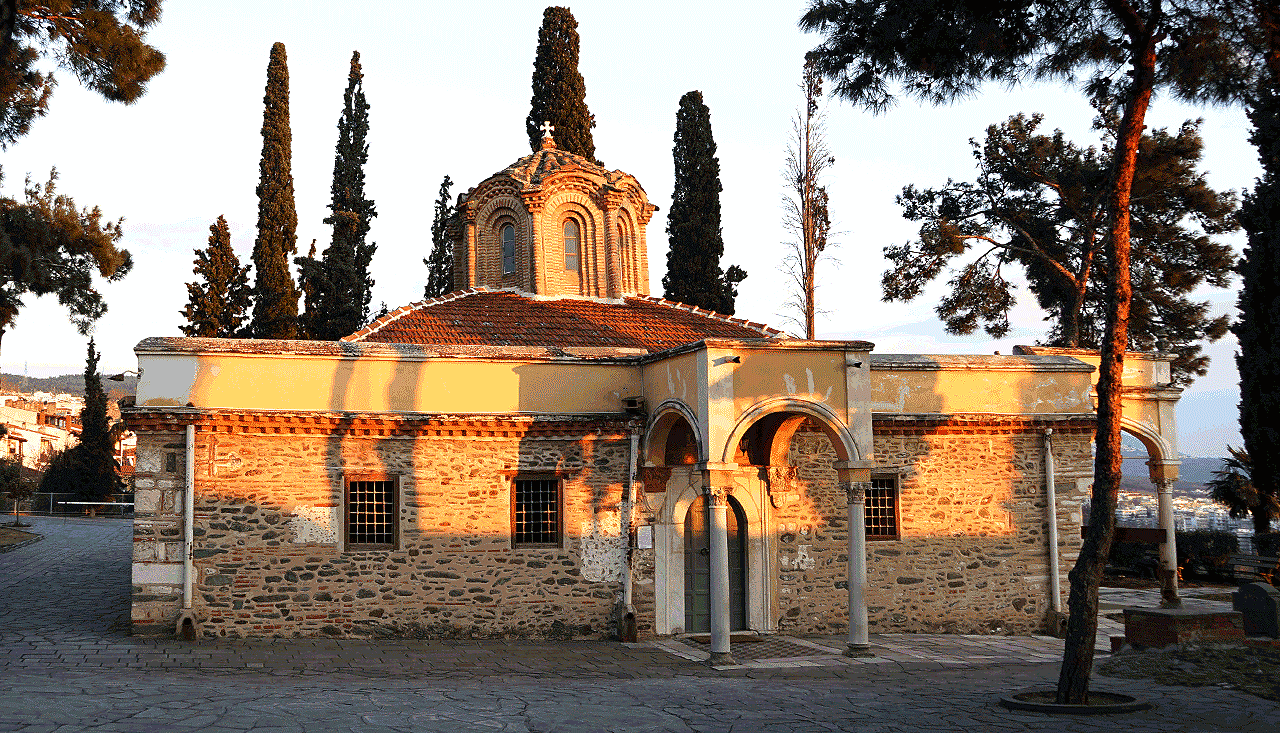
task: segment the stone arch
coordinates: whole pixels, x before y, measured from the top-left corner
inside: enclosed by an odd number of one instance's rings
[[[781,465],[785,463],[786,453],[792,437],[805,421],[811,419],[829,439],[837,454],[837,460],[844,462],[861,460],[856,444],[848,428],[833,410],[821,403],[790,397],[778,397],[758,403],[742,413],[723,447],[721,461],[728,463],[733,463],[743,439],[757,422],[766,421],[769,431],[762,437],[768,442],[767,455],[770,465]]]
[[[637,233],[633,214],[625,204],[618,209],[615,219],[619,240],[619,257],[622,269],[621,278],[623,291],[628,293],[639,292],[640,286],[638,272],[639,260],[636,255],[638,242]]]
[[[1126,417],[1121,417],[1121,429],[1136,438],[1147,448],[1149,458],[1155,460],[1168,460],[1177,457],[1171,455],[1172,450],[1168,442],[1160,432],[1148,424]]]
[[[600,286],[598,274],[602,271],[604,253],[601,240],[601,217],[598,208],[590,198],[577,191],[562,189],[549,197],[544,207],[541,224],[546,280],[551,293],[564,293],[571,290],[573,294],[597,295]],[[577,289],[572,277],[567,277],[564,267],[564,254],[561,248],[564,220],[571,216],[579,223],[579,263]]]
[[[696,447],[697,461],[704,461],[707,454],[706,438],[702,434],[698,420],[692,409],[677,399],[668,399],[659,404],[650,416],[645,431],[644,452],[645,466],[660,466],[667,465],[666,460],[669,439],[672,435],[672,431],[682,425],[687,425],[692,432]]]
[[[509,195],[500,195],[489,198],[477,214],[476,250],[476,263],[478,279],[481,284],[498,283],[513,285],[518,284],[521,274],[529,269],[530,246],[531,234],[528,215],[519,199]],[[514,225],[516,238],[516,255],[515,272],[505,275],[502,271],[502,257],[500,227],[508,222]]]

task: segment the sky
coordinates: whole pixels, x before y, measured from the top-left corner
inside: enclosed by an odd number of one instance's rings
[[[146,336],[180,335],[195,250],[205,247],[212,221],[225,214],[236,252],[247,262],[253,246],[264,84],[269,51],[277,40],[287,45],[299,251],[327,246],[332,231],[325,224],[338,122],[351,52],[360,51],[371,118],[366,192],[376,203],[373,301],[393,308],[422,299],[434,198],[446,173],[455,181],[455,196],[529,152],[524,126],[542,2],[473,0],[469,2],[280,0],[206,2],[170,0],[148,38],[169,60],[140,102],[127,106],[104,102],[63,71],[48,114],[24,139],[0,154],[5,195],[18,196],[26,174],[43,181],[56,165],[59,191],[126,223],[123,243],[137,263],[126,279],[101,285],[110,310],[94,330],[105,373],[137,368],[132,347]],[[673,178],[671,147],[678,101],[687,90],[701,90],[709,109],[721,167],[724,267],[737,263],[748,271],[737,301],[737,315],[795,331],[788,319],[782,172],[791,124],[803,100],[799,85],[804,53],[820,41],[796,28],[805,2],[648,2],[641,6],[594,0],[571,3],[582,41],[580,62],[600,160],[637,177],[659,210],[647,227],[651,288],[659,295],[667,250],[665,225]],[[882,248],[914,239],[915,228],[893,200],[905,185],[930,186],[975,175],[969,140],[1016,113],[1044,112],[1043,131],[1060,128],[1077,144],[1095,143],[1091,110],[1076,86],[1052,83],[1014,88],[992,85],[955,104],[935,108],[907,99],[879,117],[835,99],[827,104],[828,138],[835,160],[827,178],[837,248],[819,267],[819,338],[870,340],[883,353],[1005,353],[1044,336],[1043,316],[1027,292],[1021,292],[1008,338],[948,336],[932,310],[945,290],[937,284],[911,303],[881,302]],[[29,299],[0,349],[0,370],[46,376],[83,371],[86,345],[55,298]],[[1194,455],[1223,455],[1226,444],[1239,445],[1233,338],[1209,345],[1210,373],[1186,389],[1179,412],[1182,451]],[[1243,190],[1261,174],[1241,109],[1192,108],[1157,95],[1148,117],[1149,128],[1175,128],[1187,119],[1203,118],[1204,170],[1214,188]],[[1198,292],[1217,313],[1234,313],[1235,287]],[[1244,237],[1227,238],[1240,253]]]

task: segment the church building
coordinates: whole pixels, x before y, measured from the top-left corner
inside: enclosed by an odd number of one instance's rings
[[[847,634],[852,652],[865,652],[868,632],[1030,633],[1051,626],[1065,596],[1060,586],[1080,546],[1081,505],[1091,483],[1096,353],[1033,348],[1002,356],[880,354],[870,342],[795,340],[770,327],[649,296],[646,227],[655,210],[636,178],[558,149],[548,132],[541,147],[462,194],[454,227],[454,293],[400,308],[338,342],[149,337],[136,346],[141,375],[135,405],[125,410],[129,428],[139,434],[133,574],[133,633],[221,636],[492,637],[606,638],[712,632],[714,660],[730,660],[729,632]],[[1151,450],[1153,477],[1170,482],[1177,474],[1174,404],[1167,356],[1132,354],[1126,364],[1125,421]]]

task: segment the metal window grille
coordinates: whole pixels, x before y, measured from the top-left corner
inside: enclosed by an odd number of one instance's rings
[[[559,481],[554,479],[544,480],[518,480],[514,482],[513,533],[513,543],[518,544],[558,544],[560,536]]]
[[[896,479],[892,477],[885,478],[872,478],[871,485],[865,490],[865,531],[868,538],[896,538],[898,534],[897,521],[897,500]]]
[[[395,480],[370,481],[356,480],[348,483],[348,500],[347,545],[395,545],[396,500]]]

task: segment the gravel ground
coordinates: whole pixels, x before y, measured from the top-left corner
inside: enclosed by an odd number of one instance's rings
[[[1280,649],[1237,646],[1207,646],[1173,649],[1125,650],[1099,665],[1098,672],[1108,676],[1135,679],[1149,679],[1164,685],[1197,687],[1204,686],[1217,686],[1246,692],[1268,700],[1280,700]]]

